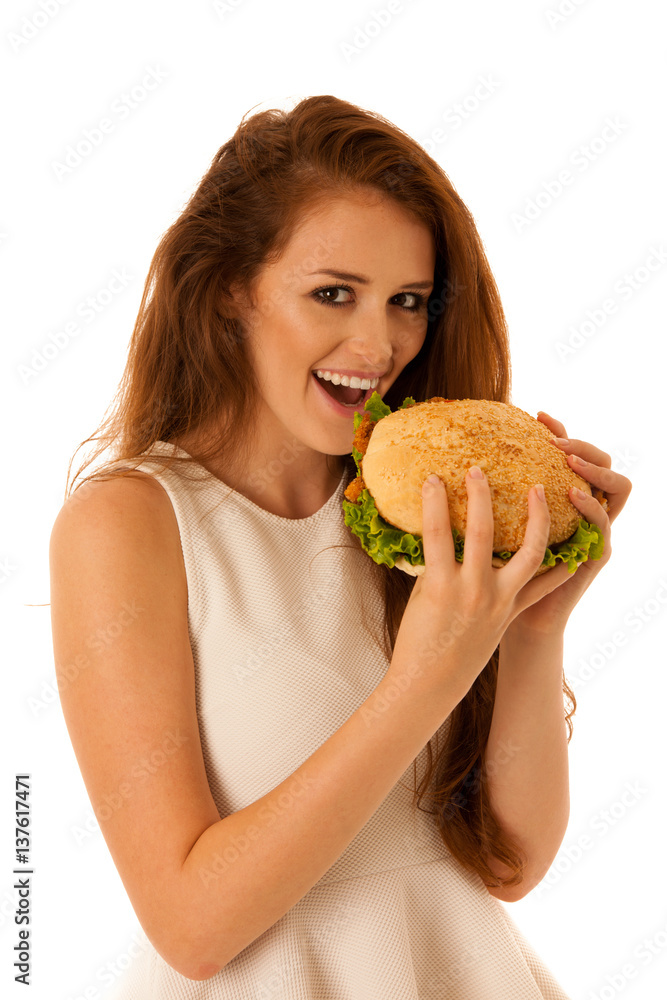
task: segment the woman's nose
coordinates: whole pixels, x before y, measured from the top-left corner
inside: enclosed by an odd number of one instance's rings
[[[367,323],[361,333],[352,339],[353,345],[356,341],[358,355],[366,364],[374,370],[386,370],[389,366],[393,351],[391,339],[388,326],[381,323],[375,323],[371,325]]]

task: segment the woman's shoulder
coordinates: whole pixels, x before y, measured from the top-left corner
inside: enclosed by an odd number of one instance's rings
[[[132,467],[120,467],[103,476],[94,476],[84,482],[68,496],[59,512],[79,518],[93,518],[113,509],[122,509],[140,516],[148,512],[158,514],[167,512],[171,505],[167,492],[155,475]]]
[[[123,474],[86,480],[66,499],[57,515],[52,528],[50,547],[73,553],[78,551],[82,559],[86,551],[108,551],[110,543],[120,554],[124,549],[135,558],[137,553],[160,563],[167,569],[174,569],[182,563],[179,528],[171,500],[167,492],[154,475],[135,469],[128,469]]]

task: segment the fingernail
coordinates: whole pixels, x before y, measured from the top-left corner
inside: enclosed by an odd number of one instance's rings
[[[588,463],[584,460],[578,456],[574,455],[573,455],[571,456],[570,456],[575,463],[576,464],[582,466],[582,467],[587,465]]]
[[[484,475],[481,469],[476,466],[472,466],[469,470],[469,474],[471,478],[478,479],[484,479]]]
[[[541,484],[536,484],[535,491],[538,497],[541,501],[545,501],[545,495],[544,486]]]
[[[429,490],[438,485],[441,484],[441,480],[439,478],[436,474],[432,474],[424,481],[423,485],[422,490]]]
[[[572,494],[579,499],[583,499],[588,497],[588,494],[576,487],[572,487],[571,490]]]
[[[554,437],[551,442],[561,446],[566,446],[570,443],[569,439]]]

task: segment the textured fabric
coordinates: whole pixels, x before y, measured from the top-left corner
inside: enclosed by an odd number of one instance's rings
[[[221,818],[250,804],[285,780],[359,708],[384,676],[389,662],[363,625],[362,606],[371,629],[382,622],[382,603],[370,572],[370,560],[357,546],[342,518],[343,480],[323,507],[310,517],[292,520],[271,514],[196,465],[162,470],[147,460],[138,468],[154,472],[170,498],[178,521],[188,585],[188,622],[195,669],[197,715],[208,781]],[[115,1000],[393,1000],[570,1000],[511,919],[502,903],[488,893],[480,877],[461,866],[444,845],[431,814],[412,807],[414,770],[411,764],[377,810],[336,861],[302,899],[212,978],[203,982],[187,979],[169,967],[146,938],[140,955],[116,985]],[[181,449],[159,441],[155,451],[185,455]],[[428,760],[426,746],[417,757],[418,781]],[[448,720],[436,733],[442,740]]]

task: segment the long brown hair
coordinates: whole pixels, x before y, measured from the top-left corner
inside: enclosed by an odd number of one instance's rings
[[[179,461],[206,464],[214,457],[247,456],[246,434],[260,391],[245,348],[244,333],[229,292],[235,286],[250,295],[264,266],[281,256],[302,213],[327,197],[371,191],[390,196],[429,226],[435,238],[436,256],[433,291],[429,299],[427,336],[418,355],[405,367],[383,399],[394,410],[406,396],[485,399],[510,402],[509,338],[499,294],[472,216],[441,167],[413,139],[379,115],[327,94],[302,100],[290,112],[273,108],[243,119],[234,135],[222,146],[182,212],[160,240],[149,270],[114,411],[82,445],[95,439],[102,443],[79,469],[74,479],[107,447],[112,445],[112,464],[146,458],[156,441],[176,442],[191,431],[214,423],[215,434]],[[499,653],[498,647],[472,686],[450,715],[447,738],[435,757],[429,740],[426,773],[413,795],[418,808],[427,797],[444,843],[464,866],[479,873],[487,885],[508,886],[520,883],[527,859],[497,823],[490,806],[484,757],[495,698]],[[391,658],[397,632],[416,578],[373,564],[384,593],[385,617],[382,644]],[[563,674],[563,688],[572,706],[565,716],[570,741],[576,701]],[[512,874],[498,879],[487,862],[494,857],[504,863]],[[351,454],[346,460],[346,487],[357,474]],[[158,454],[159,462],[169,466],[174,459]],[[104,467],[82,481],[105,475]]]

